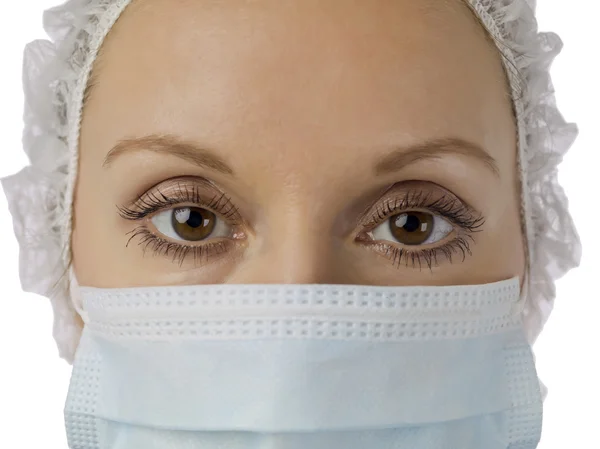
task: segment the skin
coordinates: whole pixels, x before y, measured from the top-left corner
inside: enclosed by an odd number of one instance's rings
[[[387,285],[442,285],[487,283],[524,275],[525,258],[518,199],[516,128],[500,55],[470,10],[460,1],[371,0],[367,2],[266,0],[195,1],[147,0],[130,5],[109,33],[93,71],[94,85],[84,109],[80,139],[79,177],[76,185],[72,252],[75,272],[80,285],[103,287],[223,283],[317,283]],[[131,232],[141,226],[158,233],[150,218],[136,222],[120,217],[118,207],[130,207],[133,200],[157,185],[165,194],[174,191],[174,179],[183,177],[210,200],[220,191],[230,198],[244,223],[230,237],[186,243],[194,245],[226,240],[232,243],[224,253],[198,261],[192,256],[182,261],[143,248],[139,235],[130,240]],[[455,198],[480,213],[483,223],[468,241],[471,254],[455,253],[451,262],[441,253],[430,268],[422,257],[392,260],[384,253],[392,247],[413,251],[438,247],[467,232],[454,225],[452,233],[435,244],[408,247],[397,241],[385,239],[380,247],[357,238],[385,198],[404,198],[408,191]],[[106,165],[106,156],[120,140],[152,134],[173,135],[218,154],[233,170],[235,177],[199,166],[188,158],[142,149],[114,152]],[[481,147],[495,162],[497,173],[466,151],[459,154],[449,151],[415,161],[404,160],[394,172],[376,174],[371,167],[395,149],[448,137],[462,138]],[[215,188],[203,189],[201,179],[211,180]]]

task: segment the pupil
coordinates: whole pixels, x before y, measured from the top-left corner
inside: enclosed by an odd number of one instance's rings
[[[406,217],[406,221],[403,227],[406,231],[411,232],[417,231],[420,227],[420,222],[419,218],[414,215],[409,215]]]
[[[197,211],[195,210],[190,211],[190,212],[188,220],[186,222],[187,225],[193,228],[197,228],[203,224],[203,218],[201,214]]]

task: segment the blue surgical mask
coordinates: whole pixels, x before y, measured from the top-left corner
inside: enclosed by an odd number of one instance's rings
[[[518,278],[495,283],[469,286],[415,287],[298,284],[205,285],[116,289],[80,288],[85,326],[75,360],[65,411],[69,448],[76,449],[520,449],[535,449],[541,436],[542,399],[533,356],[522,327]]]

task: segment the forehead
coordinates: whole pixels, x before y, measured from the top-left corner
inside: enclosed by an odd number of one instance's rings
[[[218,149],[236,166],[235,158],[251,150],[253,163],[273,164],[274,159],[291,167],[328,157],[339,160],[339,151],[355,160],[384,148],[431,137],[458,136],[477,142],[501,162],[508,143],[506,130],[511,126],[510,107],[499,55],[462,1],[371,0],[367,2],[304,0],[259,0],[198,1],[148,0],[134,2],[121,16],[104,44],[97,82],[83,119],[94,123],[94,130],[81,134],[91,141],[98,158],[103,157],[118,139],[154,133],[174,133]]]

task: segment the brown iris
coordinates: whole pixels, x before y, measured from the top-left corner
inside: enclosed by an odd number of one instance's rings
[[[434,217],[430,214],[422,212],[411,211],[390,217],[389,224],[392,235],[401,243],[407,245],[419,245],[424,243],[429,237],[433,231]]]
[[[187,207],[183,208],[178,208],[173,211],[171,219],[172,225],[177,235],[185,240],[192,241],[197,241],[202,240],[209,236],[215,227],[216,219],[216,215],[205,209],[193,207]]]

